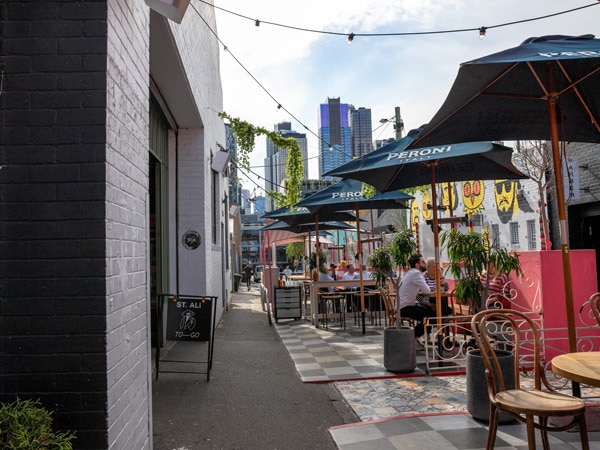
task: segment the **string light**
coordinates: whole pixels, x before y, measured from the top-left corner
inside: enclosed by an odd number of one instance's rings
[[[256,19],[255,24],[256,27],[259,27],[260,25],[260,20],[258,19]]]
[[[228,52],[228,48],[225,44],[223,47],[224,52]]]
[[[354,33],[350,33],[347,38],[347,44],[349,45],[351,44],[353,40],[355,35]]]
[[[372,37],[397,36],[431,35],[434,34],[443,34],[478,31],[481,35],[482,28],[488,29],[497,28],[535,21],[566,14],[600,4],[600,0],[594,3],[575,8],[532,18],[499,24],[493,26],[459,29],[442,30],[434,31],[412,32],[380,33],[350,33],[327,31],[310,29],[282,24],[263,20],[262,23],[294,30],[314,33],[330,35],[347,36],[350,44],[355,36]],[[197,0],[200,2],[214,8],[239,17],[249,20],[254,21],[257,27],[257,20],[212,4],[205,0]]]
[[[486,32],[487,28],[483,26],[479,29],[479,37],[480,39],[484,39],[486,35]]]

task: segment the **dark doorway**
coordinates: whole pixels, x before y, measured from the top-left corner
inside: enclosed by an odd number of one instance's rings
[[[598,285],[600,285],[600,202],[596,202],[586,204],[570,206],[568,211],[569,221],[569,231],[570,247],[573,249],[591,249],[595,250],[596,262],[596,266]]]

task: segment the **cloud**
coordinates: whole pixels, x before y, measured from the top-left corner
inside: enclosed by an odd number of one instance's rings
[[[217,10],[217,25],[220,38],[253,76],[273,96],[275,101],[226,53],[221,54],[221,74],[224,92],[224,108],[230,114],[268,128],[281,121],[291,121],[298,132],[308,132],[309,156],[316,157],[319,142],[305,127],[317,134],[317,107],[329,97],[340,97],[343,102],[372,109],[373,128],[379,127],[379,119],[393,117],[395,106],[400,106],[407,130],[427,122],[442,104],[454,80],[460,63],[517,45],[530,36],[550,34],[582,34],[595,32],[600,5],[561,16],[505,27],[488,29],[486,39],[480,40],[476,32],[407,36],[367,37],[357,36],[351,45],[346,45],[346,36],[326,35],[284,28],[262,23],[257,29],[253,19],[258,19],[302,28],[344,33],[387,33],[450,30],[496,25],[545,15],[590,4],[584,1],[549,2],[545,0],[494,0],[483,2],[476,0],[344,0],[273,1],[216,0],[216,6],[253,18],[248,20]],[[265,145],[259,141],[252,158],[252,165],[264,165]],[[382,139],[394,136],[394,130],[389,126],[375,131],[374,138]],[[301,125],[283,111],[276,112],[277,102],[281,104],[300,120]],[[317,178],[316,159],[311,159],[310,177]]]

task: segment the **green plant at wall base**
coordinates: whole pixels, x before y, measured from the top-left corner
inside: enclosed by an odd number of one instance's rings
[[[481,275],[485,273],[489,274],[490,265],[493,263],[497,271],[509,275],[513,270],[518,276],[522,271],[520,266],[519,255],[515,252],[510,252],[495,245],[491,245],[488,233],[469,232],[464,234],[455,229],[441,233],[440,239],[441,245],[446,247],[450,261],[447,269],[457,281],[455,285],[454,296],[462,303],[466,304],[470,302],[474,311],[478,311],[487,297],[489,286],[489,275],[482,282]]]
[[[68,450],[72,449],[71,441],[75,439],[75,434],[71,432],[53,432],[52,427],[52,421],[51,412],[43,408],[39,400],[21,400],[17,398],[13,403],[0,403],[0,448],[14,450]]]
[[[384,286],[388,278],[390,279],[397,293],[400,282],[400,278],[393,275],[397,267],[403,268],[407,266],[409,257],[417,252],[417,248],[413,233],[409,230],[404,230],[395,234],[389,243],[374,251],[369,259],[369,264],[373,269],[375,278],[380,286]],[[396,328],[401,329],[401,317],[399,303],[396,301]]]
[[[287,150],[287,157],[285,169],[285,178],[283,181],[285,189],[285,193],[283,196],[279,195],[274,196],[280,205],[290,207],[296,204],[299,200],[300,190],[300,186],[304,177],[304,168],[302,158],[302,153],[298,142],[293,138],[287,138],[279,134],[274,131],[270,131],[262,127],[258,127],[239,118],[234,118],[230,116],[225,112],[220,112],[219,117],[228,120],[238,146],[237,158],[237,162],[242,169],[250,170],[250,155],[254,149],[256,137],[261,136],[266,136],[276,147]]]

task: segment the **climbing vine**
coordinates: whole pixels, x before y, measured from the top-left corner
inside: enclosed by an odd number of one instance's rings
[[[246,170],[250,170],[250,155],[254,149],[256,137],[263,135],[267,137],[277,147],[287,150],[287,157],[285,169],[285,178],[283,182],[285,193],[275,191],[271,191],[266,194],[274,199],[278,207],[285,206],[291,207],[299,201],[300,186],[304,176],[304,168],[302,158],[302,153],[298,143],[294,138],[287,138],[279,134],[274,131],[270,131],[262,127],[258,127],[239,118],[234,118],[230,116],[225,112],[220,112],[219,117],[228,120],[238,146],[237,161],[240,168]]]

